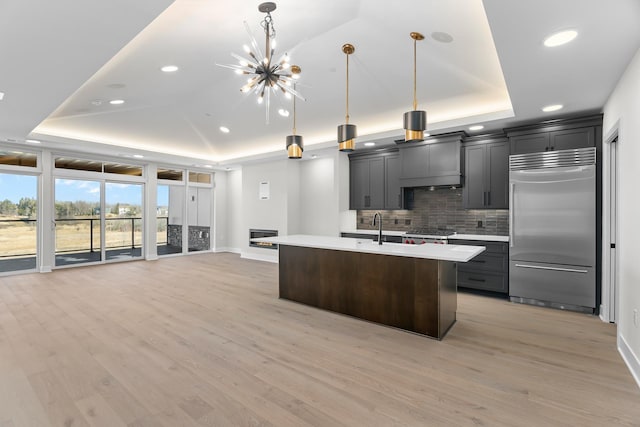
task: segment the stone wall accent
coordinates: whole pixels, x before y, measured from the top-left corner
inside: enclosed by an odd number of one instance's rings
[[[479,210],[475,209],[469,210],[462,208],[462,189],[439,188],[432,191],[427,188],[414,188],[414,195],[413,210],[382,211],[384,230],[407,231],[412,229],[424,227],[454,229],[457,233],[472,234],[509,235],[509,211],[504,209]],[[378,228],[371,225],[373,216],[376,211],[357,211],[357,228],[369,230]],[[480,228],[479,220],[482,224]]]

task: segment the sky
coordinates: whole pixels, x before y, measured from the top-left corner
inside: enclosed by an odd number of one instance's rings
[[[55,179],[55,201],[77,201],[100,202],[100,183],[96,181],[75,180],[67,179]],[[0,173],[0,201],[8,199],[15,204],[23,197],[37,198],[37,177],[24,175]],[[106,182],[105,187],[105,200],[107,205],[119,203],[123,204],[142,205],[142,184],[134,184],[112,183]],[[168,206],[168,186],[158,186],[158,206]]]
[[[36,198],[37,194],[37,177],[33,176],[12,174],[4,174],[0,173],[0,201],[8,199],[14,203],[17,203],[23,197]]]

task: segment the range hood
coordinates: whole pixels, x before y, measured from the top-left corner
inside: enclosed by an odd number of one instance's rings
[[[401,168],[400,185],[405,188],[424,187],[441,187],[462,186],[462,169],[461,142],[466,133],[462,132],[449,133],[417,142],[406,142],[402,140],[395,141],[399,148]]]

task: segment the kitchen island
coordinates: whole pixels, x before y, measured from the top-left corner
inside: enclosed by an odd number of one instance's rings
[[[279,297],[319,308],[402,329],[441,340],[456,320],[457,297],[456,280],[457,263],[468,261],[486,249],[481,246],[438,245],[434,244],[410,245],[387,243],[380,245],[369,240],[307,235],[286,236],[255,239],[253,240],[279,244]]]

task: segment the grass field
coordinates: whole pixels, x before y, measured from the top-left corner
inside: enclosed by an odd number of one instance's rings
[[[14,220],[18,218],[0,218],[0,257],[26,255],[32,255],[36,253],[37,241],[37,230],[35,221],[31,222],[21,221],[4,222],[1,220]],[[91,246],[91,236],[90,221],[84,220],[58,222],[55,229],[56,247],[57,252],[90,250]],[[106,248],[126,247],[130,246],[132,237],[130,221],[115,221],[107,219],[105,239]],[[100,250],[100,220],[93,220],[93,250]],[[134,231],[134,243],[138,248],[142,243],[142,235],[141,222],[137,219]],[[160,221],[161,229],[157,231],[157,242],[161,243],[166,242],[166,230],[164,221]]]

